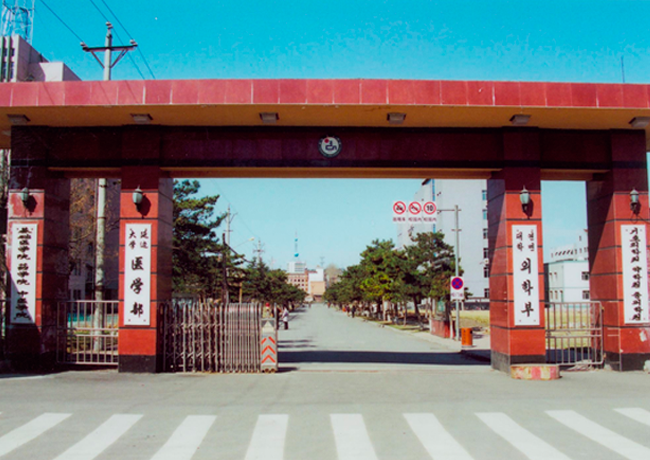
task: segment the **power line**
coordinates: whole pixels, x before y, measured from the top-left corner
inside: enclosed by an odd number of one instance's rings
[[[83,42],[83,39],[76,33],[74,31],[66,22],[61,19],[44,0],[41,0],[41,3],[59,20],[76,38],[81,42]]]
[[[120,20],[118,16],[114,13],[105,0],[101,0],[104,5],[122,28],[131,40],[133,37],[126,28]],[[143,53],[139,46],[138,50],[143,60],[153,79],[157,79],[156,78]]]

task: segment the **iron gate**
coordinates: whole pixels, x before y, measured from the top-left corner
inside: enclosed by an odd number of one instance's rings
[[[261,372],[260,351],[261,319],[261,306],[257,304],[228,304],[224,307],[213,301],[176,300],[161,305],[158,317],[163,336],[163,368],[168,372]]]
[[[69,364],[118,365],[118,330],[119,318],[118,311],[119,301],[69,301],[57,303],[56,344],[57,362]]]
[[[559,364],[565,366],[571,366],[589,368],[603,364],[603,339],[602,306],[599,302],[565,303],[550,302],[545,305],[546,321],[546,350],[547,362]]]

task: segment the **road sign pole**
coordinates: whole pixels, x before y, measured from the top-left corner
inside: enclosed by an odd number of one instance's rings
[[[455,218],[455,227],[456,231],[455,240],[455,276],[459,276],[459,208],[457,203],[454,208]],[[456,300],[456,340],[460,340],[460,302]]]

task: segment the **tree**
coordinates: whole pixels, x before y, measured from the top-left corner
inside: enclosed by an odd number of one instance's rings
[[[304,300],[306,295],[304,291],[288,283],[286,273],[280,269],[271,270],[263,261],[253,260],[246,269],[243,287],[243,293],[249,300],[274,304],[285,306],[301,304]]]
[[[224,246],[219,241],[216,230],[225,217],[225,213],[215,217],[215,206],[220,196],[207,196],[199,198],[193,197],[200,189],[199,181],[183,181],[174,181],[174,204],[173,215],[174,219],[173,240],[173,289],[177,292],[195,293],[203,297],[208,296],[214,296],[218,289],[215,285],[217,279],[221,279],[219,268],[220,256],[224,251]]]

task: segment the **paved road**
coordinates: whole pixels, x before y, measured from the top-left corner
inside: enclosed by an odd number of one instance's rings
[[[310,308],[306,307],[291,314],[289,330],[279,330],[280,363],[283,370],[317,371],[335,370],[348,371],[387,371],[391,370],[408,371],[425,371],[455,370],[485,372],[489,370],[489,364],[484,361],[474,360],[433,342],[414,338],[412,334],[401,332],[389,327],[380,327],[375,323],[365,321],[359,317],[352,319],[342,312],[328,308],[322,304],[317,304]]]
[[[483,366],[459,366],[410,364],[403,368],[387,363],[356,359],[351,362],[295,360],[294,367],[354,365],[390,366],[369,371],[319,369],[291,370],[273,375],[147,375],[119,374],[113,371],[89,372],[68,372],[42,377],[0,376],[0,457],[10,459],[104,460],[108,459],[201,460],[213,459],[328,460],[417,460],[590,459],[650,459],[650,376],[641,372],[625,374],[609,372],[565,373],[561,380],[550,382],[519,382]],[[372,325],[374,331],[412,340],[418,344],[399,352],[420,354],[419,347],[432,345]],[[290,332],[282,332],[282,340],[298,340],[300,319],[293,320]],[[371,327],[332,312],[334,321]],[[314,326],[310,347],[322,343]],[[348,340],[331,353],[346,352],[352,341]],[[319,311],[313,311],[314,319],[321,319]]]

